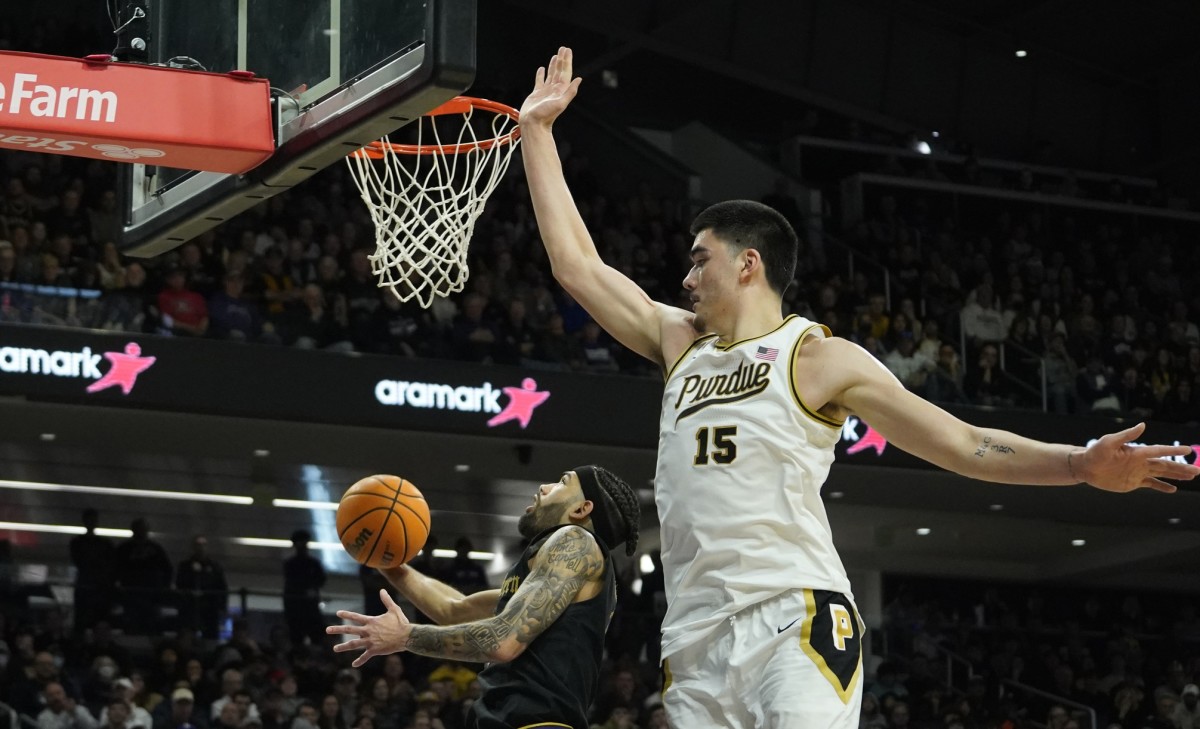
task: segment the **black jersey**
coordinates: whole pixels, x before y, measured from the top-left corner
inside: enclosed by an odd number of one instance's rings
[[[540,723],[586,729],[588,711],[597,691],[606,630],[616,606],[615,572],[608,550],[597,540],[605,559],[604,589],[592,599],[572,604],[512,662],[490,664],[478,675],[483,695],[472,705],[467,724],[471,729],[514,729]],[[502,586],[496,612],[501,613],[530,572],[529,564],[551,533],[567,525],[559,525],[538,535],[509,572]]]

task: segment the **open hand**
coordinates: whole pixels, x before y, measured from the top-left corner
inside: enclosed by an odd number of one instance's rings
[[[564,111],[576,94],[582,79],[572,77],[573,54],[570,48],[560,47],[557,53],[551,58],[548,67],[539,67],[536,73],[534,89],[525,100],[520,110],[520,123],[525,129],[527,125],[542,125],[548,127]]]
[[[357,623],[359,625],[339,625],[326,627],[326,633],[332,635],[354,635],[355,639],[334,645],[333,652],[363,651],[351,664],[357,668],[363,665],[372,657],[404,651],[411,630],[411,624],[401,609],[392,599],[386,589],[380,589],[380,596],[387,612],[374,617],[343,610],[337,612],[337,617]]]
[[[1143,434],[1146,423],[1140,423],[1124,431],[1103,436],[1082,453],[1074,454],[1073,473],[1094,487],[1111,492],[1124,493],[1143,488],[1149,488],[1168,493],[1175,492],[1177,488],[1161,479],[1193,480],[1200,472],[1198,467],[1168,459],[1173,456],[1184,456],[1193,452],[1190,446],[1166,446],[1158,445],[1136,446],[1129,444]]]

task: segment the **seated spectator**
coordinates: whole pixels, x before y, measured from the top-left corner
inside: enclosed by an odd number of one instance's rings
[[[345,352],[354,351],[354,346],[350,339],[350,332],[346,315],[344,299],[340,296],[335,298],[331,308],[326,305],[322,291],[318,285],[310,284],[304,288],[300,305],[292,309],[284,322],[283,327],[294,346],[304,349],[322,349]]]
[[[595,321],[589,320],[584,326],[581,333],[579,343],[585,365],[585,371],[593,373],[615,373],[619,371],[619,367],[614,349],[614,343]]]
[[[875,694],[869,691],[864,691],[861,704],[860,711],[859,729],[889,729],[888,720],[883,714],[878,699]]]
[[[978,286],[961,311],[961,320],[964,333],[972,347],[977,347],[982,343],[1003,341],[1008,334],[1009,324],[1004,314],[997,306],[997,299],[990,285],[985,283]]]
[[[1200,729],[1200,688],[1195,684],[1188,684],[1182,690],[1180,700],[1175,707],[1172,719],[1175,729]]]
[[[1163,399],[1162,404],[1157,413],[1158,418],[1167,422],[1184,423],[1193,423],[1200,419],[1200,399],[1196,395],[1190,380],[1185,378],[1179,378],[1172,389]]]
[[[1107,411],[1113,413],[1119,412],[1122,407],[1112,375],[1098,355],[1092,355],[1088,360],[1086,368],[1079,373],[1077,380],[1078,395],[1082,411]]]
[[[576,339],[567,335],[564,328],[564,322],[561,315],[555,313],[550,316],[546,329],[540,334],[532,359],[550,365],[555,369],[567,370],[582,367],[582,354]]]
[[[135,724],[132,720],[129,706],[121,699],[114,698],[110,700],[109,704],[103,708],[99,722],[100,729],[132,729],[136,726],[142,729],[149,729],[150,724]]]
[[[999,356],[996,344],[983,344],[976,367],[968,371],[965,380],[965,391],[972,402],[979,405],[998,406],[1011,406],[1014,402],[1010,384],[999,365]]]
[[[467,294],[463,304],[463,310],[454,320],[452,335],[456,357],[463,360],[474,362],[490,363],[494,361],[498,350],[500,337],[498,328],[484,316],[488,301],[483,295],[477,293]]]
[[[36,720],[38,729],[98,729],[98,723],[85,707],[77,703],[73,698],[69,697],[61,684],[57,682],[49,682],[43,691],[45,707],[41,712],[37,714]]]
[[[372,351],[384,354],[393,354],[412,358],[418,356],[418,349],[428,354],[432,348],[429,344],[430,330],[427,319],[428,313],[414,300],[403,302],[388,289],[381,289],[378,294],[381,304],[371,315],[371,339]]]
[[[261,298],[266,318],[270,320],[282,318],[290,304],[299,300],[302,295],[301,290],[293,279],[284,269],[284,258],[282,250],[275,245],[267,250],[263,260],[263,270],[259,273],[255,286],[255,291]]]
[[[888,353],[883,359],[884,364],[908,390],[922,397],[928,397],[927,381],[930,375],[936,368],[935,363],[917,352],[915,348],[915,343],[911,332],[906,331],[898,336],[896,349]]]
[[[295,717],[291,722],[290,729],[317,729],[317,724],[319,717],[319,713],[315,706],[310,702],[306,700],[300,706]]]
[[[19,281],[18,274],[16,269],[17,255],[11,242],[6,240],[0,240],[0,284],[7,283],[15,283]]]
[[[168,270],[165,275],[166,287],[158,294],[157,305],[164,333],[191,336],[202,336],[207,332],[209,321],[207,304],[202,296],[188,288],[185,274],[182,269],[176,267]]]
[[[129,678],[123,677],[115,681],[113,697],[101,711],[99,721],[101,725],[109,724],[109,713],[114,706],[120,705],[124,707],[123,716],[123,722],[128,728],[137,727],[144,729],[153,729],[154,724],[151,713],[134,702],[135,683]]]
[[[964,371],[956,350],[950,344],[944,343],[939,348],[935,365],[927,381],[928,398],[935,401],[965,404],[969,402],[964,389]]]
[[[223,281],[223,289],[213,294],[208,305],[211,333],[215,338],[245,341],[255,341],[262,333],[263,327],[257,305],[245,295],[245,279],[240,271],[232,271],[225,274]]]
[[[497,363],[517,365],[532,357],[537,344],[538,334],[528,316],[525,302],[520,299],[513,299],[509,304],[507,315],[500,325],[500,339],[497,349]]]

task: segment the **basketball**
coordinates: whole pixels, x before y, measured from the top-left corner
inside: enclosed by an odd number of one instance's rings
[[[374,475],[360,480],[349,488],[342,497],[336,513],[336,526],[340,541],[350,556],[358,562],[372,568],[387,568],[406,563],[416,556],[426,542],[430,528],[430,514],[428,505],[420,491],[409,481],[393,475]]]

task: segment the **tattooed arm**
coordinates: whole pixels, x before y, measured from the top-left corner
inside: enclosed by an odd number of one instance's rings
[[[363,650],[353,665],[359,667],[372,657],[406,650],[426,656],[472,662],[508,662],[513,660],[566,610],[584,587],[603,578],[604,557],[593,536],[582,527],[570,527],[553,533],[539,551],[532,571],[501,613],[493,617],[453,626],[412,625],[384,590],[380,593],[388,612],[372,617],[341,610],[337,616],[360,624],[328,627],[326,633],[354,635],[355,639],[334,646],[336,652]]]
[[[407,565],[378,570],[399,593],[437,624],[442,625],[463,623],[484,618],[493,615],[500,596],[500,590],[488,590],[465,595],[450,585],[423,574]]]
[[[1193,479],[1200,471],[1198,467],[1163,459],[1191,454],[1188,446],[1130,446],[1145,430],[1143,425],[1105,436],[1088,447],[1046,443],[1004,431],[973,426],[907,391],[885,367],[859,346],[837,337],[810,342],[799,348],[793,384],[807,406],[835,420],[851,414],[858,416],[896,446],[945,469],[980,480],[1004,483],[1043,485],[1066,485],[1084,482],[1104,490],[1126,492],[1145,487],[1174,492],[1175,487],[1160,479]]]

